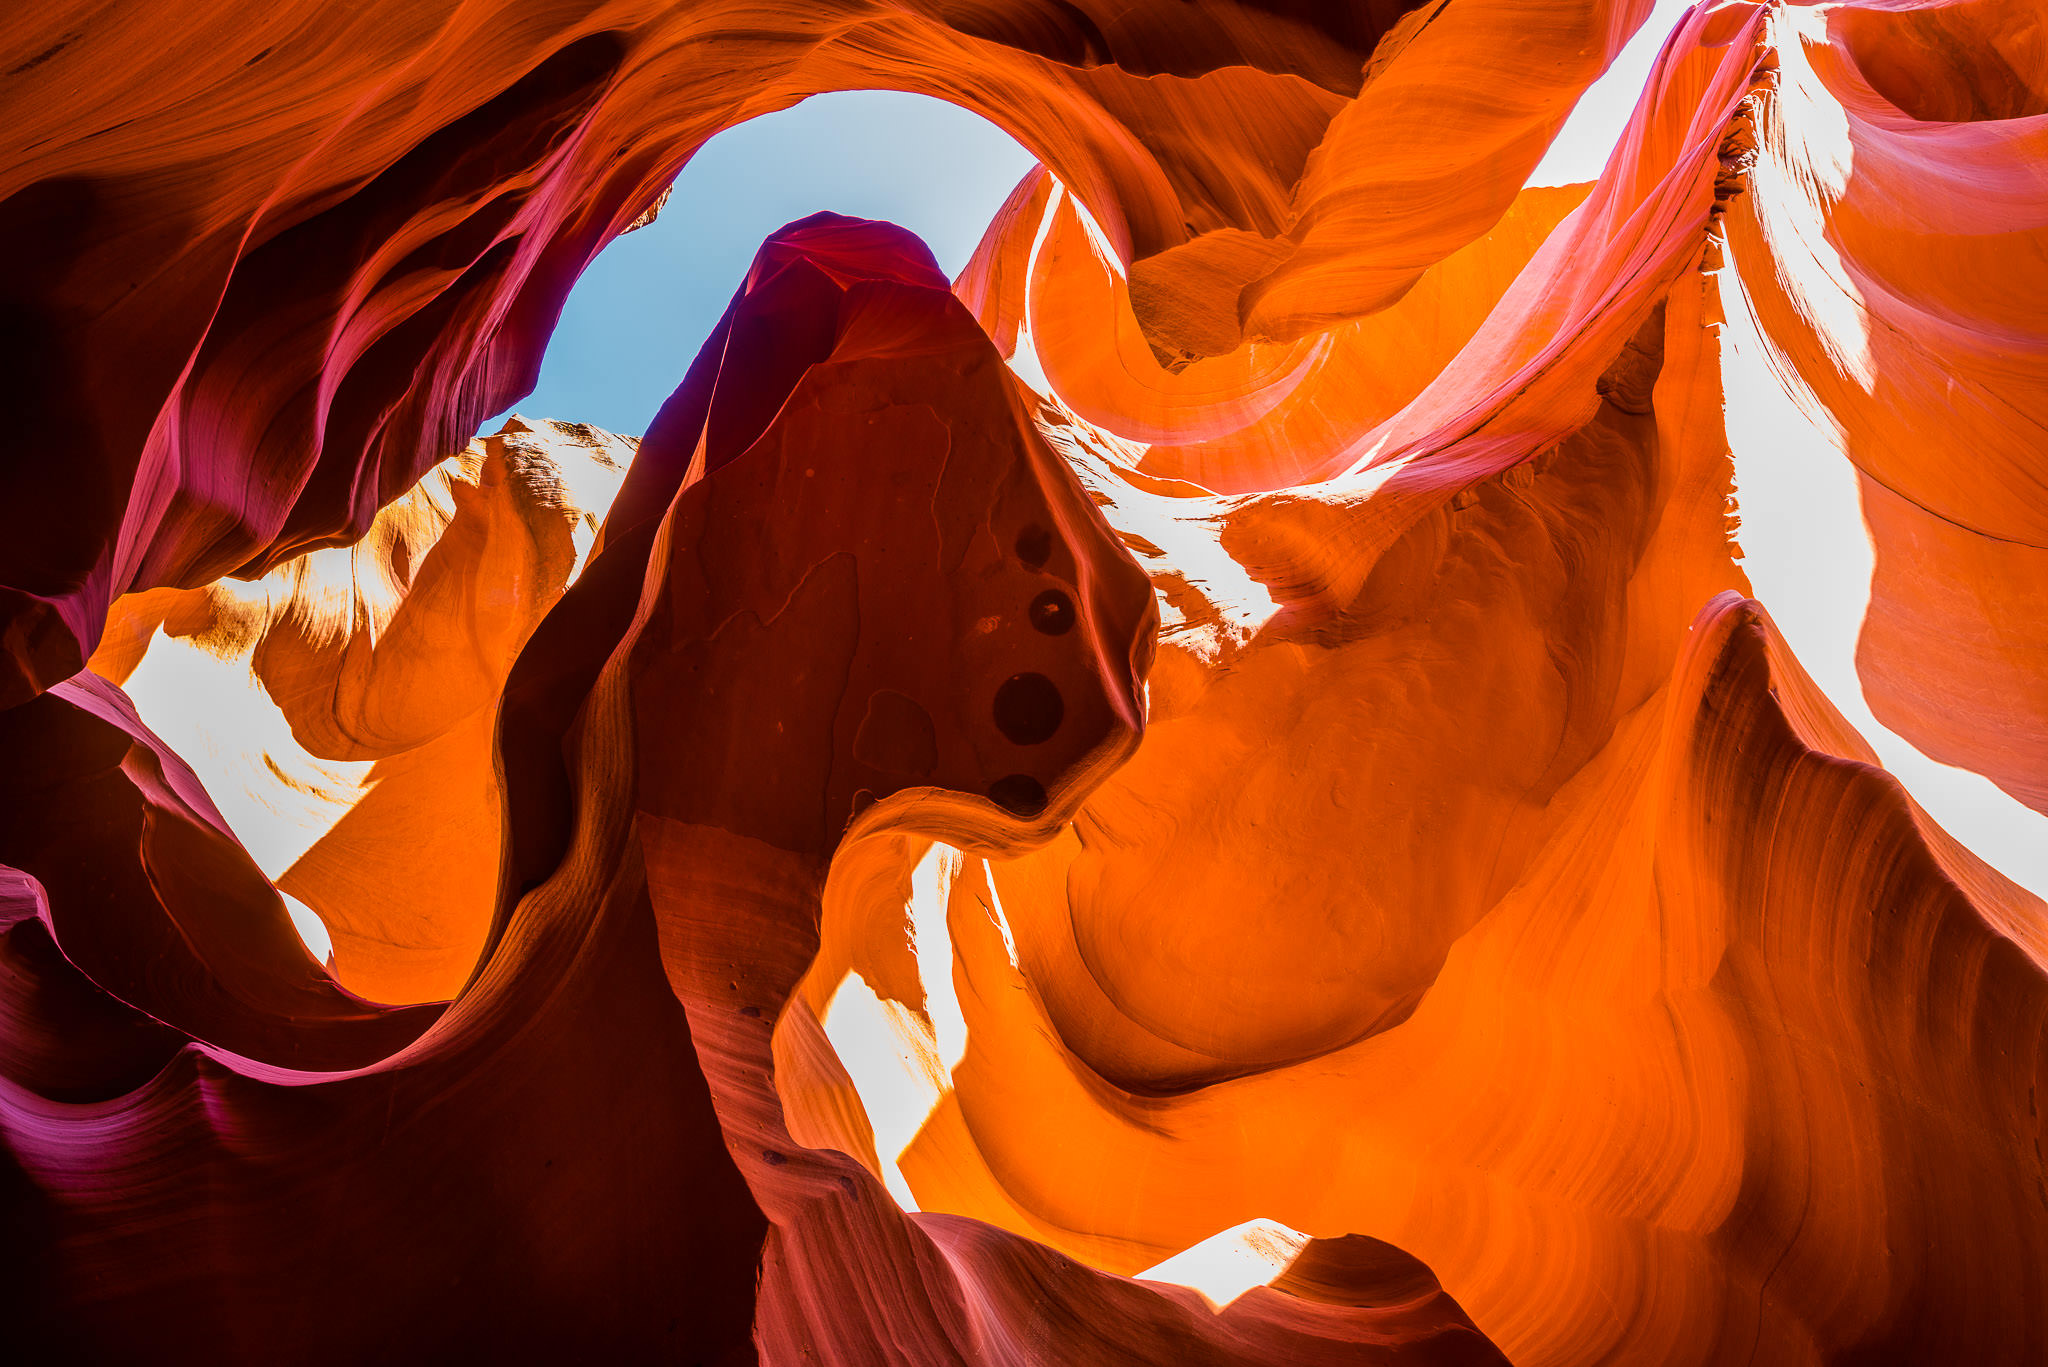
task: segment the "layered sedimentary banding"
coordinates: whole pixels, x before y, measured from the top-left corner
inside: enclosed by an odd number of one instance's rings
[[[1784,73],[1762,129],[1757,188],[1733,220],[1738,254],[1765,336],[1834,428],[1856,469],[1878,561],[1857,662],[1876,717],[1936,759],[1981,771],[2035,810],[2048,811],[2048,646],[2041,596],[2048,578],[2048,476],[2039,435],[2048,415],[2048,368],[2040,319],[2048,213],[2038,178],[2048,146],[2048,62],[2036,10],[2024,4],[1982,3],[1787,14],[1778,19]]]
[[[160,589],[123,597],[112,613],[91,671],[128,689],[156,733],[174,739],[267,877],[323,923],[333,949],[332,972],[346,988],[378,1002],[441,1001],[456,995],[474,967],[495,907],[502,803],[494,749],[498,694],[527,637],[578,572],[637,443],[596,430],[513,418],[379,512],[369,535],[353,546],[301,555],[251,583],[223,580],[199,590]]]
[[[376,511],[531,385],[550,326],[575,275],[610,237],[639,218],[695,148],[721,128],[825,90],[881,86],[953,98],[1013,130],[1092,205],[1127,262],[1157,264],[1153,335],[1182,350],[1235,346],[1242,314],[1256,335],[1300,330],[1291,294],[1312,289],[1320,316],[1376,309],[1430,263],[1488,230],[1581,90],[1649,12],[1650,0],[1530,0],[1326,7],[1131,5],[622,4],[594,13],[395,1],[365,8],[214,5],[152,30],[93,22],[21,26],[0,55],[11,139],[0,173],[0,240],[9,259],[40,264],[10,274],[9,326],[36,337],[6,398],[28,443],[63,453],[30,470],[0,529],[9,698],[19,698],[82,667],[112,596],[133,588],[196,585],[364,535]],[[1416,125],[1428,168],[1339,152],[1336,142],[1372,138],[1379,105],[1464,111]],[[1457,93],[1479,79],[1517,95],[1482,107]],[[1400,201],[1399,216],[1360,209]]]
[[[661,415],[614,507],[600,552],[528,646],[506,687],[503,723],[551,740],[555,765],[505,762],[509,802],[529,843],[507,855],[536,885],[505,906],[478,976],[449,1008],[377,1008],[338,991],[295,946],[276,895],[207,809],[177,809],[247,892],[196,905],[156,872],[188,868],[111,824],[85,853],[28,840],[7,950],[21,998],[125,1027],[10,1038],[8,1140],[41,1215],[40,1259],[95,1258],[99,1277],[50,1277],[50,1299],[23,1316],[32,1342],[69,1340],[87,1355],[248,1356],[289,1340],[314,1360],[353,1360],[395,1341],[404,1354],[572,1343],[637,1361],[677,1344],[707,1360],[843,1360],[887,1340],[917,1361],[1010,1356],[1219,1362],[1500,1361],[1428,1272],[1394,1250],[1313,1260],[1296,1292],[1276,1289],[1219,1316],[1192,1291],[1143,1286],[972,1220],[911,1221],[852,1156],[798,1145],[782,1120],[770,1065],[771,1028],[817,945],[819,901],[835,851],[922,831],[998,853],[1042,841],[1135,741],[1154,618],[1150,588],[1027,415],[1020,389],[915,239],[883,225],[821,218],[770,241],[702,363]],[[179,927],[220,986],[279,984],[223,1020],[186,1006],[205,974],[127,981],[79,950],[123,928],[63,880],[83,867],[148,870],[155,901],[117,885],[136,935]],[[96,757],[154,744],[112,685],[89,673],[6,715],[79,730],[23,780],[31,790],[97,782]],[[250,960],[228,932],[257,920],[324,1007],[291,999],[283,967]],[[1061,707],[1022,726],[1006,696],[1016,678],[1040,678]],[[541,1181],[589,1217],[493,1200],[520,1181]],[[378,1194],[334,1230],[323,1214],[359,1186]],[[153,749],[173,794],[195,789],[189,770]],[[186,1217],[216,1230],[205,1257],[184,1246]],[[409,1272],[375,1256],[407,1230]],[[155,1075],[136,1088],[134,1049],[154,1049]],[[359,1306],[346,1325],[328,1322],[335,1294]],[[127,781],[165,811],[146,771]],[[260,1134],[264,1163],[235,1161]],[[1054,1289],[1072,1319],[1044,1315]]]
[[[2040,27],[2020,4],[1699,5],[1679,23],[1595,185],[1522,188],[1569,104],[1648,14],[1648,3],[848,4],[210,8],[169,32],[89,20],[0,40],[9,121],[0,200],[23,449],[0,510],[0,1196],[14,1337],[84,1361],[645,1360],[957,1363],[2030,1363],[2048,1356],[2048,911],[1928,819],[1794,660],[1738,564],[1716,332],[1733,268],[1783,368],[1859,469],[1878,566],[1860,661],[1880,718],[2041,807],[2037,419]],[[443,460],[527,384],[568,284],[717,128],[821,90],[871,84],[939,93],[997,118],[1040,154],[956,283],[901,229],[822,214],[773,236],[644,440],[523,419]],[[293,933],[289,896],[333,935],[324,966]],[[1033,394],[1001,362],[1029,341],[1052,392]]]

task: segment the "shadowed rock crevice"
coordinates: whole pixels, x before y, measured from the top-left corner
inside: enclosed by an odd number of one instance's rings
[[[608,1362],[1284,1365],[2034,1363],[2048,1359],[2048,910],[1921,811],[1792,654],[1736,558],[1724,310],[1751,306],[1774,368],[1858,471],[1876,562],[1858,665],[1879,718],[2038,807],[2048,720],[2042,427],[2048,416],[2039,16],[2019,1],[1697,6],[1678,18],[1597,182],[1526,186],[1568,110],[1653,10],[1647,0],[1458,0],[1454,3],[622,0],[591,16],[501,1],[215,2],[165,15],[22,21],[0,40],[0,377],[16,440],[0,511],[0,1297],[17,1356],[78,1363]],[[531,385],[564,297],[594,253],[648,216],[706,138],[822,90],[936,94],[993,118],[1038,154],[955,282],[909,232],[822,213],[770,236],[644,439],[521,416],[469,438]]]

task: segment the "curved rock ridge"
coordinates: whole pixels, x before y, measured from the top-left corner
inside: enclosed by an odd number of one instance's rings
[[[317,915],[332,942],[332,973],[347,988],[382,1003],[451,999],[473,969],[496,905],[502,803],[494,752],[496,701],[519,648],[579,570],[638,442],[592,428],[513,417],[378,512],[368,536],[353,546],[303,554],[251,583],[224,579],[199,590],[152,589],[117,601],[90,669],[128,692],[156,734],[172,738],[216,801],[228,804],[233,830],[280,891]]]
[[[530,386],[568,286],[606,241],[641,217],[697,146],[722,128],[826,90],[877,87],[929,93],[976,109],[1017,134],[1100,214],[1122,259],[1157,281],[1146,324],[1172,354],[1195,354],[1379,309],[1434,261],[1482,235],[1508,204],[1577,96],[1647,16],[1652,0],[1378,0],[1365,4],[918,0],[914,3],[618,0],[593,9],[506,0],[387,0],[343,7],[222,0],[150,29],[48,13],[1,32],[0,256],[14,263],[0,315],[10,333],[33,338],[0,396],[38,460],[0,512],[0,699],[19,700],[82,667],[111,598],[134,588],[193,587],[364,536],[375,513]],[[1413,156],[1372,152],[1386,119],[1413,119]],[[1477,105],[1457,92],[1481,84],[1514,96]]]
[[[1877,560],[1858,664],[1884,724],[2046,812],[2039,281],[2048,46],[2021,0],[1699,3],[1678,19],[1595,184],[1524,187],[1570,104],[1650,14],[1649,0],[708,2],[223,4],[168,26],[63,13],[0,26],[0,228],[21,450],[0,518],[0,1312],[33,1361],[186,1362],[533,1360],[892,1363],[2035,1364],[2048,1354],[2048,910],[1923,813],[1799,663],[1742,571],[1721,365],[1724,307],[1752,307],[1787,384],[1855,465]],[[955,282],[900,228],[821,213],[775,233],[644,439],[522,418],[446,457],[529,383],[568,285],[716,130],[817,91],[870,85],[933,92],[995,117],[1040,154]],[[1035,394],[1003,362],[1030,352],[1048,382]],[[323,966],[292,919],[332,935]]]
[[[2042,1352],[2043,1129],[2039,1112],[2048,910],[1974,859],[1907,801],[1789,656],[1735,564],[1717,346],[1722,216],[1737,202],[1779,77],[1762,14],[1724,8],[1681,23],[1602,182],[1493,297],[1474,333],[1415,394],[1336,425],[1341,356],[1399,308],[1313,349],[1170,369],[1146,357],[1114,259],[1057,188],[1026,178],[958,286],[999,340],[1028,331],[1056,395],[1040,418],[1153,577],[1166,615],[1145,741],[1051,846],[1017,860],[933,853],[915,874],[849,879],[780,1050],[791,1073],[827,1041],[902,1049],[904,1073],[811,1066],[800,1096],[818,1135],[859,1151],[917,1207],[971,1214],[1128,1273],[1256,1216],[1314,1234],[1366,1230],[1421,1256],[1516,1362],[2025,1361]],[[1226,479],[1165,460],[1230,443]],[[893,1085],[911,1123],[847,1109]],[[1319,439],[1271,435],[1297,402]],[[1166,450],[1145,440],[1178,423],[1205,443]],[[1531,1276],[1562,1257],[1583,1272]]]
[[[1502,1362],[1420,1264],[1368,1240],[1307,1259],[1298,1276],[1216,1312],[1191,1290],[1134,1283],[974,1220],[909,1220],[855,1158],[792,1140],[771,1082],[770,1029],[816,947],[820,902],[835,852],[937,835],[993,855],[1041,843],[1136,741],[1155,622],[1150,587],[1028,417],[1020,389],[917,240],[886,225],[818,216],[771,238],[702,359],[651,431],[605,526],[601,549],[519,657],[500,724],[552,738],[553,767],[503,762],[515,827],[553,837],[507,853],[538,882],[505,908],[476,977],[449,1007],[375,1008],[333,988],[294,941],[275,892],[114,685],[89,672],[12,711],[9,788],[8,1030],[0,1112],[13,1172],[11,1255],[38,1294],[17,1308],[24,1341],[87,1360],[270,1361],[284,1342],[305,1362],[598,1353],[606,1360],[851,1361],[885,1341],[911,1361]],[[40,793],[60,821],[108,810],[65,845],[18,819]],[[512,441],[486,442],[481,485]],[[192,964],[150,948],[177,937]],[[436,547],[461,543],[459,512]]]
[[[1232,495],[1289,488],[1385,465],[1476,428],[1542,420],[1553,440],[1588,415],[1580,365],[1559,365],[1564,347],[1615,349],[1698,247],[1700,229],[1738,189],[1731,119],[1746,127],[1770,58],[1758,52],[1763,12],[1747,5],[1697,8],[1673,33],[1635,117],[1594,187],[1527,188],[1503,203],[1487,235],[1435,260],[1393,306],[1283,345],[1253,339],[1232,352],[1182,366],[1153,357],[1135,307],[1141,280],[1122,269],[1112,245],[1068,195],[1040,197],[1030,176],[999,215],[958,283],[992,334],[1011,346],[1018,325],[1029,330],[1054,393],[1088,421],[1146,446],[1134,463],[1141,472]]]
[[[1782,80],[1761,131],[1758,189],[1735,220],[1738,254],[1763,331],[1833,426],[1856,469],[1877,561],[1857,662],[1875,715],[1934,758],[1980,771],[2034,809],[2048,813],[2048,467],[2040,432],[2048,420],[2048,335],[2040,305],[2048,295],[2048,205],[2039,170],[2048,154],[2048,55],[2036,6],[1980,0],[1972,4],[1907,4],[1781,14]]]

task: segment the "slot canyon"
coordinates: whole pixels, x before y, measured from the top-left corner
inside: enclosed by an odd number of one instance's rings
[[[477,0],[29,0],[0,18],[0,399],[14,436],[0,490],[0,1322],[10,1361],[39,1364],[609,1363],[1224,1367],[1870,1367],[2048,1363],[2048,10],[2032,0]],[[995,124],[1032,161],[954,272],[909,228],[820,207],[768,235],[643,432],[526,405],[571,291],[604,248],[686,211],[677,176],[721,131],[848,90],[931,96]],[[1636,41],[1653,53],[1596,177],[1552,185],[1536,172],[1585,95]],[[1799,446],[1834,483],[1790,504],[1789,560],[1764,555],[1766,483]],[[1842,636],[1839,670],[1809,645],[1808,620]]]

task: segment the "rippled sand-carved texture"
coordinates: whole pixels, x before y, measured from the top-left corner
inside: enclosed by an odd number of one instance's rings
[[[1885,724],[2048,812],[2047,28],[2026,0],[1697,5],[1677,26],[1596,183],[1524,188],[1570,107],[1649,15],[1649,0],[511,3],[217,4],[153,15],[61,4],[0,22],[0,289],[12,436],[0,525],[0,1312],[26,1361],[1397,1364],[2037,1364],[2048,1350],[2048,910],[1932,822],[1795,659],[1741,571],[1717,338],[1737,271],[1777,368],[1854,462],[1878,559],[1857,665]],[[566,290],[718,129],[826,89],[929,92],[987,114],[1040,156],[955,282],[900,228],[820,214],[776,233],[643,439],[537,418],[469,435],[529,389]],[[1028,345],[1048,393],[1003,364]]]

